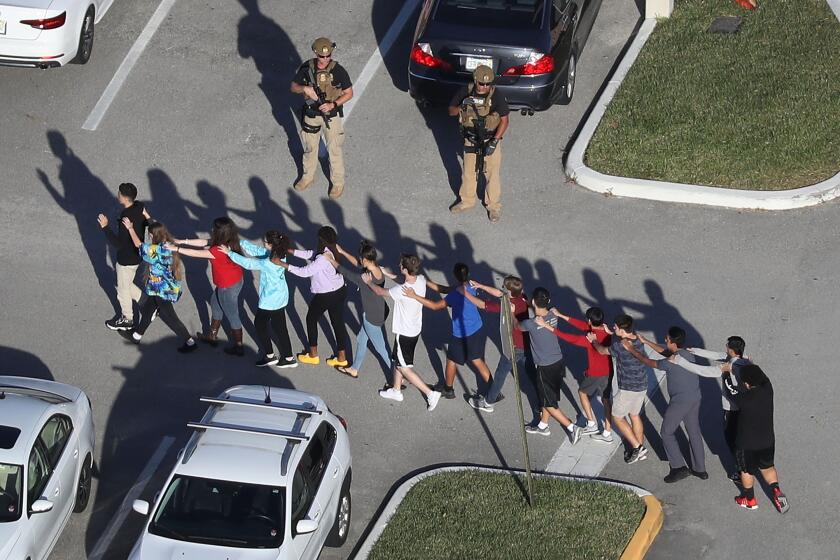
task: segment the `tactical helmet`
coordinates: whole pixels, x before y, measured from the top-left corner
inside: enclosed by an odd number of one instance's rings
[[[312,50],[318,55],[324,56],[331,55],[336,45],[329,39],[324,37],[320,37],[313,42],[312,46]]]
[[[494,81],[495,75],[493,71],[489,66],[485,65],[479,65],[474,71],[473,75],[476,83],[490,83]]]

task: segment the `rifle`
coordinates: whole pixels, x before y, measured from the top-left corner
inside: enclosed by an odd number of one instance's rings
[[[486,128],[486,124],[485,117],[479,116],[476,110],[476,116],[473,120],[473,127],[463,129],[463,134],[473,145],[472,151],[476,156],[476,161],[475,170],[477,174],[483,174],[485,167],[485,160],[488,143],[493,137]],[[462,103],[464,105],[472,105],[475,109],[475,102],[473,97],[466,97]]]
[[[325,93],[316,87],[313,88],[318,96],[317,100],[306,99],[306,108],[308,116],[322,116],[326,128],[330,129],[330,121],[332,117],[322,112],[317,108],[328,101],[325,96]]]

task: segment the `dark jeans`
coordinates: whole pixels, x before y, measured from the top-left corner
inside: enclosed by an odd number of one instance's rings
[[[190,333],[178,317],[174,309],[173,302],[163,299],[158,296],[148,296],[146,300],[140,308],[141,318],[140,322],[136,330],[137,334],[143,335],[149,326],[152,320],[154,311],[156,310],[162,321],[179,337],[186,341],[191,338]]]
[[[286,321],[285,308],[274,310],[270,310],[258,309],[255,314],[254,323],[257,333],[258,343],[262,352],[266,355],[273,354],[273,347],[269,329],[269,324],[276,337],[280,357],[292,357],[293,355]]]
[[[341,288],[332,292],[315,294],[310,303],[306,318],[307,335],[310,347],[317,347],[318,339],[318,320],[326,311],[329,315],[330,322],[335,336],[337,352],[346,350],[347,332],[343,316],[346,293],[346,287],[342,286]]]

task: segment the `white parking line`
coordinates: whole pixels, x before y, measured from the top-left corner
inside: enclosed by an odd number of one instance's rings
[[[149,460],[135,483],[128,492],[115,515],[96,544],[88,560],[100,560],[108,549],[132,508],[133,501],[137,499],[153,475],[174,441],[175,437],[167,436],[161,442],[152,456]]]
[[[367,62],[355,83],[353,84],[354,96],[345,106],[344,111],[344,116],[345,120],[349,118],[353,108],[363,93],[376,72],[382,63],[384,55],[388,53],[410,17],[420,3],[420,0],[407,0],[380,43]]]
[[[83,130],[95,131],[98,127],[111,104],[137,61],[174,4],[176,0],[162,0],[160,4],[125,57],[95,106],[82,126]]]

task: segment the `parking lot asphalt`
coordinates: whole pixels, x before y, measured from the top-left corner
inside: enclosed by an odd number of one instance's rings
[[[522,467],[513,398],[506,399],[492,415],[478,415],[460,397],[477,386],[473,372],[461,371],[456,398],[428,414],[420,395],[409,392],[401,404],[381,400],[376,393],[386,378],[370,356],[358,382],[320,366],[280,372],[251,367],[256,355],[252,326],[246,321],[248,356],[237,360],[209,347],[183,357],[169,331],[156,323],[139,347],[130,346],[102,325],[114,312],[113,274],[106,242],[95,221],[97,213],[118,214],[113,195],[119,182],[134,181],[152,213],[181,238],[205,234],[213,218],[227,213],[239,223],[245,238],[256,239],[269,227],[287,231],[302,247],[314,244],[317,226],[332,223],[347,248],[371,238],[392,266],[402,251],[418,252],[430,277],[443,282],[456,261],[468,262],[476,279],[499,283],[503,274],[516,273],[531,287],[549,287],[555,305],[574,314],[599,303],[610,316],[623,309],[637,317],[640,331],[659,335],[672,323],[687,325],[691,345],[718,348],[730,333],[745,336],[748,354],[765,367],[776,388],[777,462],[793,509],[782,519],[762,496],[757,513],[736,508],[719,462],[709,457],[711,479],[667,486],[660,482],[668,467],[654,457],[629,467],[614,458],[603,474],[647,487],[666,502],[665,529],[650,554],[654,558],[833,558],[840,539],[825,521],[836,518],[830,468],[836,460],[832,424],[838,419],[834,365],[838,259],[834,246],[840,205],[780,213],[742,212],[609,198],[586,192],[565,181],[561,162],[568,142],[638,23],[639,5],[631,0],[604,2],[579,66],[573,104],[530,117],[514,115],[504,142],[502,222],[490,224],[480,208],[454,218],[448,212],[460,177],[457,125],[440,110],[419,110],[407,94],[406,62],[416,15],[411,18],[346,122],[347,191],[338,202],[328,201],[323,176],[304,194],[291,191],[301,150],[295,117],[299,101],[287,92],[290,79],[315,36],[328,35],[339,45],[335,56],[356,77],[386,34],[402,3],[385,0],[349,2],[176,2],[94,133],[80,127],[158,3],[141,0],[116,4],[99,27],[91,63],[47,72],[0,68],[0,170],[0,260],[0,367],[4,374],[39,375],[83,387],[92,399],[96,421],[99,471],[89,512],[73,517],[50,558],[68,560],[91,557],[126,496],[166,438],[173,438],[140,495],[152,499],[189,435],[185,425],[204,411],[197,398],[242,383],[270,384],[315,392],[348,421],[354,460],[353,523],[347,546],[322,553],[324,559],[346,558],[394,483],[414,470],[446,461]],[[207,324],[210,284],[204,262],[187,262],[187,292],[176,308],[193,332]],[[430,382],[440,377],[449,319],[427,311],[418,371]],[[141,519],[131,512],[108,543],[103,559],[125,558],[140,531]],[[294,348],[302,347],[306,283],[291,281],[295,310],[290,321]],[[561,442],[557,428],[552,436],[530,441],[534,468],[543,469]],[[497,318],[486,315],[489,365],[498,358]],[[704,418],[704,434],[712,451],[719,443],[711,410]],[[570,348],[567,361],[574,374],[582,371],[583,355]],[[358,297],[346,313],[352,330],[358,326]],[[256,291],[245,289],[248,313],[255,307]],[[652,426],[658,428],[657,403],[648,406]]]

